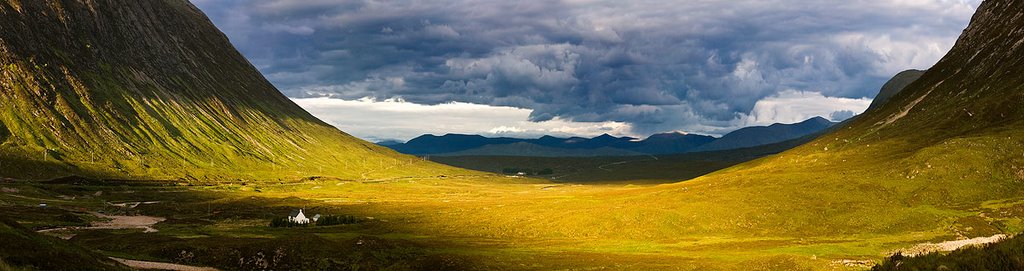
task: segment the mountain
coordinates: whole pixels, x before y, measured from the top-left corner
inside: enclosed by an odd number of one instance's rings
[[[655,134],[642,140],[630,137],[617,137],[605,134],[592,138],[573,137],[569,138],[560,138],[552,136],[545,136],[536,139],[490,138],[478,135],[447,134],[443,136],[425,135],[415,138],[404,144],[393,144],[383,145],[405,154],[422,155],[443,155],[447,156],[462,155],[485,156],[523,156],[527,153],[540,157],[583,157],[607,155],[612,156],[677,154],[692,152],[738,149],[772,144],[795,139],[821,132],[835,124],[819,116],[797,124],[775,124],[765,127],[749,127],[738,130],[717,139],[711,136],[680,133],[678,132]],[[529,143],[508,146],[517,143]],[[519,151],[517,147],[526,147]]]
[[[676,154],[689,152],[699,147],[717,140],[717,139],[711,136],[690,134],[675,132],[652,135],[629,150],[650,154]]]
[[[732,132],[725,135],[721,138],[696,148],[695,151],[711,151],[735,149],[757,146],[781,142],[798,138],[819,132],[833,126],[835,123],[821,117],[815,117],[799,123],[793,124],[774,124],[767,126],[746,127]]]
[[[536,139],[521,139],[500,137],[496,138],[490,138],[478,135],[448,134],[442,136],[424,135],[413,139],[403,144],[397,144],[386,146],[402,153],[418,155],[429,155],[455,153],[491,145],[498,145],[518,143],[528,143],[543,147],[573,149],[590,149],[606,147],[623,143],[632,140],[631,138],[618,138],[607,135],[596,137],[592,139],[578,138],[561,138],[546,136]]]
[[[365,172],[376,174],[410,174],[450,168],[421,163],[400,167],[393,166],[416,160],[382,147],[359,140],[317,119],[293,103],[266,80],[229,42],[201,11],[186,0],[133,1],[129,0],[82,1],[38,0],[34,1],[0,1],[0,110],[0,168],[5,176],[25,178],[49,178],[74,174],[115,178],[195,178],[218,179],[226,178],[263,179],[324,175],[352,178],[366,177]]]
[[[644,153],[609,147],[604,147],[581,149],[574,149],[558,148],[539,145],[526,142],[515,142],[517,143],[488,145],[477,148],[457,152],[436,154],[434,156],[515,156],[538,157],[587,157],[610,156],[635,156],[644,155]]]
[[[886,102],[893,96],[921,77],[926,72],[919,70],[908,70],[899,73],[892,78],[886,83],[883,86],[870,105],[867,111],[870,111],[882,106]]]
[[[404,144],[405,144],[405,142],[398,140],[385,140],[377,142],[375,144],[382,146],[388,147],[401,145]]]
[[[980,6],[971,23],[948,54],[918,79],[893,96],[882,106],[855,122],[848,134],[863,136],[863,140],[881,140],[893,136],[920,139],[921,143],[942,141],[952,137],[975,136],[996,132],[1015,126],[1024,118],[1024,109],[1020,106],[1024,97],[1020,90],[1024,83],[1024,78],[1017,73],[1024,69],[1024,48],[1019,40],[1024,40],[1024,19],[1016,7],[1024,3],[1020,1],[999,1],[989,0]]]
[[[448,134],[442,136],[428,135],[424,135],[413,139],[404,144],[388,146],[402,153],[418,155],[426,155],[457,152],[482,147],[487,145],[508,144],[522,141],[521,139],[505,138],[489,138],[478,135]]]
[[[593,149],[606,147],[617,148],[630,148],[636,139],[629,137],[615,137],[608,134],[603,134],[588,140],[578,141],[574,141],[566,145],[565,147],[572,148]]]

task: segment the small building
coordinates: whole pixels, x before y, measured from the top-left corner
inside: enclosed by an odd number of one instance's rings
[[[294,223],[302,224],[306,224],[310,223],[310,219],[306,217],[302,209],[298,209],[291,212],[288,217],[288,221]]]
[[[320,214],[317,214],[312,217],[309,219],[313,222],[317,222],[321,216]]]

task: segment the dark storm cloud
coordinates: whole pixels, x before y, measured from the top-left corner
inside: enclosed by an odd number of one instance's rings
[[[928,67],[942,56],[966,24],[977,1],[918,0],[888,1],[588,1],[367,1],[323,0],[199,0],[195,1],[271,81],[291,97],[330,97],[352,100],[367,97],[382,99],[399,97],[412,103],[433,104],[455,101],[533,109],[531,120],[542,121],[557,117],[575,121],[619,121],[629,123],[640,133],[682,129],[696,131],[733,127],[752,110],[756,102],[787,90],[810,91],[833,97],[872,97],[887,78],[903,69]]]

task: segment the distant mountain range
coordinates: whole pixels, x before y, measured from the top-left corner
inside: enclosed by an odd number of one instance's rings
[[[376,143],[405,154],[443,156],[523,156],[546,157],[578,157],[660,155],[733,150],[767,145],[802,138],[808,142],[815,135],[830,132],[852,121],[855,117],[842,123],[835,123],[821,117],[815,117],[802,122],[793,124],[774,124],[767,126],[746,127],[727,134],[720,138],[704,135],[689,134],[677,132],[656,134],[642,140],[629,137],[616,137],[606,134],[592,138],[573,137],[565,138],[546,136],[536,139],[492,138],[476,135],[448,134],[443,136],[424,135],[403,143],[392,139]],[[926,72],[919,70],[907,70],[897,74],[882,87],[867,111],[876,110],[909,85],[919,79]]]
[[[535,139],[522,139],[502,137],[490,138],[478,135],[447,134],[443,136],[424,135],[403,143],[392,141],[377,143],[403,153],[417,155],[452,156],[516,156],[561,157],[626,156],[675,154],[693,152],[727,150],[744,148],[776,143],[803,137],[822,131],[836,124],[820,117],[816,117],[803,122],[794,124],[775,124],[768,126],[750,127],[739,129],[720,138],[704,135],[687,134],[679,132],[656,134],[642,140],[630,137],[617,137],[606,134],[592,138],[573,137],[565,138],[546,136]]]
[[[797,138],[816,133],[831,127],[836,124],[828,120],[821,117],[815,117],[799,123],[793,124],[774,124],[767,126],[746,127],[732,132],[718,139],[698,147],[694,151],[712,151],[736,149],[763,145],[775,143]]]

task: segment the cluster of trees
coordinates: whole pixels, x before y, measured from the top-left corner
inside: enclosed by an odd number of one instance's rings
[[[320,218],[316,221],[316,225],[320,226],[343,225],[359,223],[359,219],[354,216],[348,215],[344,215],[342,216],[324,216]]]
[[[547,168],[539,170],[524,168],[505,168],[501,171],[507,175],[518,175],[519,173],[523,173],[528,176],[541,175],[550,175],[554,174],[554,170],[550,168]]]
[[[275,228],[284,227],[298,227],[321,226],[344,225],[360,223],[360,221],[357,217],[349,215],[333,216],[323,216],[315,222],[305,223],[298,223],[290,221],[286,218],[276,218],[271,220],[270,226]]]
[[[1024,237],[1018,235],[1012,238],[995,243],[982,246],[975,246],[964,248],[945,254],[937,252],[918,256],[906,256],[898,254],[886,258],[884,262],[872,268],[873,271],[905,270],[1024,270]]]
[[[309,226],[309,223],[299,223],[293,222],[289,220],[286,218],[276,218],[271,220],[271,222],[270,226],[275,228],[282,227],[305,227]]]

